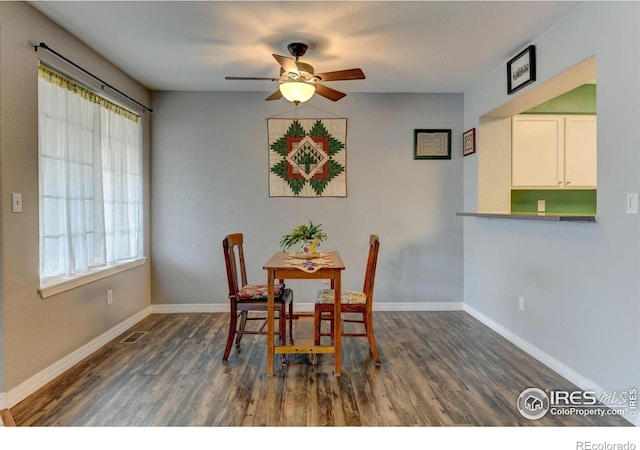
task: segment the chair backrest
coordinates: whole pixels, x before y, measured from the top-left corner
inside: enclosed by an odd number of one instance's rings
[[[226,236],[222,241],[229,288],[229,296],[235,296],[241,288],[247,285],[247,278],[245,266],[245,262],[243,248],[243,233],[234,233]]]
[[[379,237],[376,235],[371,235],[369,241],[369,252],[365,275],[363,291],[366,295],[366,307],[368,311],[372,310],[373,297],[375,276],[376,272],[378,255],[380,243]]]

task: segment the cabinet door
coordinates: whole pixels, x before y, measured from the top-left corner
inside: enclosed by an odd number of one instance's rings
[[[522,115],[512,117],[512,186],[523,187],[561,187],[563,182],[564,164],[563,152],[564,140],[564,125],[562,116],[534,116]]]
[[[597,187],[597,124],[595,116],[570,116],[565,118],[565,176],[564,184],[566,188],[577,187]]]

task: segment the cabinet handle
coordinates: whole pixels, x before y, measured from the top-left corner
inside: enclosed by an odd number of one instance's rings
[[[566,181],[565,184],[568,185],[572,182],[569,181]]]
[[[562,185],[562,181],[558,181],[557,183],[558,185]]]

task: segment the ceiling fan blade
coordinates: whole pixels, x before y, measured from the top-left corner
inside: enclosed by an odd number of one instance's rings
[[[298,69],[295,61],[291,58],[284,56],[273,54],[272,55],[279,63],[286,73],[298,73]]]
[[[280,90],[277,90],[268,97],[264,100],[266,101],[275,100],[282,98],[282,94],[281,94]]]
[[[328,81],[351,80],[365,79],[366,78],[362,70],[358,68],[353,68],[355,69],[350,69],[316,74],[314,75],[318,77],[324,82]]]
[[[224,78],[227,80],[260,80],[277,81],[280,79],[278,78],[256,77],[236,77],[228,76]]]
[[[333,101],[337,101],[341,99],[347,95],[347,94],[317,83],[316,84],[316,93],[328,99]]]

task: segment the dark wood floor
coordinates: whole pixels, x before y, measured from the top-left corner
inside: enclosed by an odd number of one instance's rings
[[[152,314],[114,341],[11,409],[17,426],[467,426],[625,426],[630,424],[619,417],[546,416],[536,422],[522,417],[516,407],[517,396],[526,388],[571,389],[575,387],[464,312],[376,312],[373,317],[383,366],[375,368],[369,356],[366,339],[346,337],[343,341],[343,375],[333,376],[333,355],[321,355],[315,367],[306,355],[292,355],[286,367],[278,365],[275,377],[266,377],[265,336],[244,336],[240,351],[233,349],[227,365],[222,363],[229,314]],[[134,330],[148,333],[135,343],[119,343]]]

